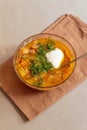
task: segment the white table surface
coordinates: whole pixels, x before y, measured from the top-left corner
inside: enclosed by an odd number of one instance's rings
[[[71,13],[80,17],[83,21],[87,22],[87,13],[86,15],[87,9],[87,1],[85,0],[0,0],[0,63],[2,63],[12,55],[20,42],[29,36],[40,32],[50,24],[61,15],[67,13]],[[65,96],[45,111],[41,114],[31,121],[26,121],[26,120],[20,112],[1,90],[0,91],[0,130],[87,130],[87,79],[86,81],[82,83],[82,84],[72,91]]]

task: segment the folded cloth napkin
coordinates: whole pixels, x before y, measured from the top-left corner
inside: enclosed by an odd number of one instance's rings
[[[53,90],[43,92],[32,89],[28,87],[23,83],[19,80],[14,71],[13,64],[13,57],[6,62],[0,66],[0,86],[4,91],[12,100],[18,107],[26,116],[27,118],[31,120],[32,119],[44,110],[60,99],[60,97],[61,97],[71,90],[76,87],[83,81],[87,78],[87,57],[85,57],[81,59],[77,62],[75,70],[69,79],[64,83],[60,85],[59,86],[59,87]],[[76,52],[77,57],[87,52],[87,25],[84,23],[78,18],[71,15],[64,15],[58,19],[41,33],[49,33],[58,35],[63,37],[71,43],[74,48]]]

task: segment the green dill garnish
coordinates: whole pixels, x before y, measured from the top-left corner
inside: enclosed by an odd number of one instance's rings
[[[54,42],[55,41],[49,40],[48,40],[46,45],[47,51],[50,51],[55,49]]]
[[[41,86],[43,82],[43,78],[39,78],[33,85],[37,87]]]
[[[46,53],[46,49],[44,44],[40,44],[39,42],[39,46],[37,51],[38,55],[40,54],[41,55],[45,55]]]
[[[39,56],[37,61],[37,57],[34,61],[31,62],[30,71],[31,69],[31,73],[34,77],[34,75],[38,75],[39,73],[47,71],[52,68],[53,68],[52,64],[49,62],[48,62],[46,58],[40,55],[40,58]]]
[[[54,41],[50,40],[48,40],[46,44],[40,43],[38,43],[39,47],[38,45],[37,53],[33,61],[31,62],[30,69],[32,76],[38,75],[39,74],[43,72],[46,72],[52,68],[53,68],[53,65],[48,61],[46,57],[46,53],[50,51],[55,49]]]

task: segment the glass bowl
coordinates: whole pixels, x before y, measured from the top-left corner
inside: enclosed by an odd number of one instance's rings
[[[13,63],[14,69],[19,79],[25,84],[29,87],[33,88],[34,89],[43,91],[48,90],[49,90],[59,87],[59,85],[63,83],[70,77],[74,70],[76,65],[76,61],[74,61],[74,62],[70,64],[69,68],[71,67],[71,69],[69,69],[66,71],[67,67],[63,73],[63,75],[68,72],[69,73],[68,76],[65,76],[64,80],[62,76],[61,78],[63,79],[59,79],[61,80],[54,85],[46,86],[41,87],[40,85],[39,87],[29,84],[31,83],[26,82],[25,80],[19,73],[16,66],[16,59],[18,55],[19,50],[23,47],[30,43],[31,42],[35,40],[41,39],[42,38],[53,39],[61,43],[62,43],[62,45],[66,46],[70,51],[72,55],[72,59],[71,57],[70,61],[76,58],[76,54],[74,49],[70,43],[62,37],[52,34],[45,33],[42,33],[38,34],[31,36],[23,41],[18,47],[16,51],[13,59]],[[56,77],[55,81],[57,79]],[[63,69],[62,67],[61,69]]]

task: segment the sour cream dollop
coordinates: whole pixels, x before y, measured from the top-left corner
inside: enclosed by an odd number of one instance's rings
[[[63,51],[60,49],[57,48],[53,50],[47,53],[46,52],[46,57],[49,62],[51,62],[51,64],[52,64],[54,68],[59,68],[64,57],[64,55]]]

